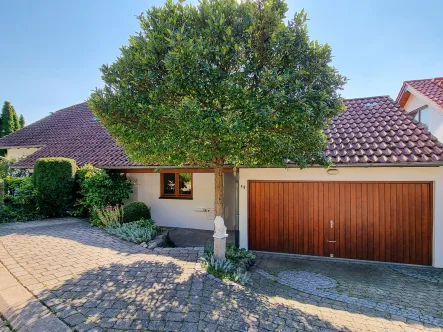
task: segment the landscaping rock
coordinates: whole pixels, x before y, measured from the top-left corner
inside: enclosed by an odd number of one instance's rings
[[[165,231],[156,236],[153,240],[151,240],[148,244],[144,243],[143,247],[147,248],[151,250],[157,248],[165,247],[167,244],[167,240],[169,232],[170,231],[166,230]]]

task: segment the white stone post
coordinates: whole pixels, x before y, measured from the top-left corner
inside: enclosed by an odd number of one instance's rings
[[[215,231],[213,236],[214,238],[214,254],[215,258],[221,260],[225,260],[226,256],[225,257],[226,251],[226,238],[228,237],[227,230],[226,226],[224,225],[224,221],[222,217],[221,216],[217,216],[214,221],[215,227]]]

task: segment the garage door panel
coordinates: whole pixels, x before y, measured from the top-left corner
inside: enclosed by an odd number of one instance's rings
[[[396,251],[397,257],[397,261],[401,262],[404,261],[403,253],[404,249],[403,242],[403,231],[404,215],[403,217],[404,208],[402,191],[403,187],[403,184],[396,184],[397,209],[396,214],[397,212],[397,217],[400,222],[397,223],[396,240],[397,249]]]
[[[295,182],[249,181],[249,248],[257,250],[282,252],[322,256],[333,255],[337,257],[431,265],[432,259],[432,183],[384,183],[366,182],[362,183],[348,182]]]

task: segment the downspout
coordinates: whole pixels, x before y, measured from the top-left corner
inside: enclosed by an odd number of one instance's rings
[[[233,168],[233,173],[235,180],[235,204],[234,202],[235,208],[235,224],[234,231],[235,245],[238,249],[239,247],[239,174],[237,166]]]

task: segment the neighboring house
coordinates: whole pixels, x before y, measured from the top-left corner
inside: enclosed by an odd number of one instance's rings
[[[437,78],[405,81],[398,95],[396,100],[409,114],[413,115],[415,119],[425,125],[433,135],[434,135],[441,141],[443,141],[443,77]]]
[[[443,176],[443,145],[388,96],[344,100],[348,107],[343,114],[333,119],[326,133],[330,141],[325,153],[335,164],[334,168],[311,167],[301,170],[290,163],[287,168],[269,168],[225,167],[225,217],[228,228],[236,231],[240,246],[256,250],[428,265],[443,267],[443,203]],[[0,148],[11,150],[34,148],[26,157],[17,163],[17,167],[32,168],[37,158],[55,156],[74,158],[80,166],[87,163],[124,173],[135,183],[131,199],[143,201],[151,207],[153,217],[159,225],[213,230],[214,178],[212,169],[152,165],[148,166],[130,162],[122,150],[93,116],[85,103],[63,109],[0,140]]]

